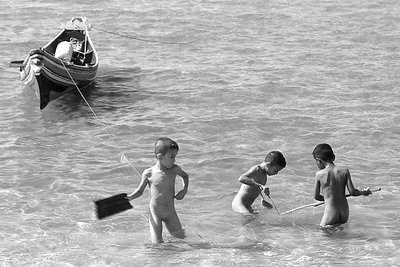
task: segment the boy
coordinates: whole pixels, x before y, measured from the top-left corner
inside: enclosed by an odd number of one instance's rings
[[[345,192],[346,186],[351,196],[369,195],[371,192],[368,188],[362,191],[355,189],[351,179],[350,173],[348,169],[336,167],[333,161],[335,160],[335,156],[331,147],[329,144],[318,144],[315,148],[312,154],[317,163],[317,165],[320,170],[316,174],[314,197],[317,200],[325,202],[325,209],[324,214],[320,223],[321,226],[331,226],[347,223],[349,216],[349,208]],[[322,189],[323,195],[319,194]]]
[[[281,152],[277,151],[270,151],[266,156],[263,163],[253,166],[246,172],[239,177],[239,182],[242,183],[238,192],[234,198],[232,202],[232,207],[233,211],[244,214],[254,214],[255,212],[251,206],[257,197],[258,197],[263,190],[265,194],[269,196],[269,188],[265,186],[267,180],[267,176],[276,175],[280,171],[286,166],[286,161],[284,157]],[[271,208],[273,207],[270,203],[266,202],[263,204],[269,207],[267,208]]]
[[[155,144],[155,154],[157,161],[155,165],[145,170],[142,175],[142,179],[137,189],[126,197],[130,201],[141,196],[146,186],[149,185],[151,197],[149,211],[150,211],[149,220],[151,237],[152,243],[159,243],[163,242],[162,237],[162,222],[164,222],[169,232],[174,236],[178,238],[184,238],[185,235],[175,209],[174,203],[174,199],[180,200],[183,199],[187,192],[189,183],[189,178],[188,174],[175,164],[175,159],[179,149],[178,144],[169,138],[164,137],[157,140]],[[177,174],[183,179],[183,189],[175,195],[175,180]]]

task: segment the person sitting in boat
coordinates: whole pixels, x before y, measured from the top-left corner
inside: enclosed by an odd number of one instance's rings
[[[55,53],[55,58],[57,58],[66,62],[71,62],[72,57],[73,53],[73,49],[71,43],[67,41],[62,41],[57,45]]]
[[[86,46],[87,44],[85,40],[81,41],[74,37],[71,37],[70,40],[71,45],[73,49],[72,57],[71,62],[78,65],[84,65],[89,62],[91,58],[89,58],[85,50],[86,50]]]

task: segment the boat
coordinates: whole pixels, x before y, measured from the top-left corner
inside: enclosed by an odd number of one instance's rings
[[[34,49],[31,50],[25,60],[11,62],[11,65],[18,65],[20,69],[20,76],[24,84],[33,89],[40,101],[40,110],[44,109],[50,102],[65,94],[78,89],[82,89],[94,82],[97,73],[98,65],[98,55],[89,34],[91,24],[87,24],[85,17],[73,17],[64,27],[64,28],[58,35],[42,48]]]

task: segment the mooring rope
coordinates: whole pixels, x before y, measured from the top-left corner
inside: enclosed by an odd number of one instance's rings
[[[112,142],[114,146],[114,147],[118,149],[121,155],[121,159],[119,160],[123,163],[127,163],[141,178],[141,176],[140,172],[137,169],[127,158],[122,150],[117,144],[111,134],[107,129],[103,123],[101,121],[93,109],[90,105],[78,86],[77,85],[75,81],[66,67],[62,59],[60,59],[61,62],[65,70],[73,83],[75,87],[78,91],[88,107],[96,119],[97,121],[103,128]]]
[[[121,34],[106,30],[95,27],[92,26],[93,29],[96,29],[103,32],[121,37],[132,39],[139,41],[150,42],[154,43],[167,44],[173,44],[186,45],[191,43],[193,42],[172,42],[155,40],[142,38],[128,35],[124,34]]]

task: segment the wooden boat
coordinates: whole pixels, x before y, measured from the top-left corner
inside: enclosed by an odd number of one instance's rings
[[[89,34],[90,26],[86,22],[86,17],[74,17],[69,21],[61,32],[52,40],[42,48],[34,49],[30,51],[28,56],[24,61],[16,62],[11,62],[11,64],[19,64],[20,69],[21,79],[27,86],[32,88],[40,100],[40,109],[44,109],[50,101],[54,100],[64,94],[77,89],[81,89],[87,86],[93,82],[96,76],[98,67],[98,56]]]

